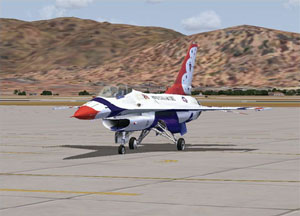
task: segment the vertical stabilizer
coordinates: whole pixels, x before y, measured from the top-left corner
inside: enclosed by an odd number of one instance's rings
[[[174,94],[185,95],[189,95],[191,94],[193,73],[194,69],[195,62],[197,50],[197,44],[192,43],[189,48],[180,70],[175,82],[171,87],[167,89],[166,94]]]

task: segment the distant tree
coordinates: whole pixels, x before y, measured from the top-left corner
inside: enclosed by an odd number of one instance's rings
[[[45,90],[39,95],[52,95],[52,91]]]
[[[20,90],[18,93],[18,95],[26,95],[26,92],[24,91],[21,92]]]
[[[255,89],[248,89],[245,91],[245,95],[255,95],[256,91]]]
[[[251,95],[263,96],[268,95],[268,94],[271,90],[273,93],[274,89],[270,90],[261,90],[253,89],[241,90],[237,89],[233,90],[231,89],[227,89],[229,90],[221,90],[217,91],[211,90],[207,90],[202,93],[205,95],[233,95],[237,96],[246,95],[252,96]],[[287,89],[281,90],[277,89],[277,91],[283,92],[284,94],[291,95],[300,95],[300,89],[294,90],[285,90]],[[195,93],[193,90],[192,95],[196,95],[196,91]]]
[[[202,93],[205,95],[214,95],[214,91],[211,90],[207,90]]]
[[[234,90],[233,93],[233,95],[244,95],[244,91],[240,90]]]
[[[291,95],[296,95],[296,91],[294,90],[288,90],[286,93],[286,95],[293,96]]]
[[[229,89],[225,91],[225,95],[232,95],[233,94],[231,89]]]
[[[196,90],[194,91],[192,91],[191,94],[194,95],[199,95],[200,91]]]
[[[220,90],[216,93],[219,95],[225,95],[225,91],[224,90]]]
[[[84,95],[90,95],[90,93],[85,90],[80,92],[77,94],[81,96]]]
[[[266,90],[261,90],[261,95],[268,95],[268,91]]]
[[[26,92],[24,91],[18,90],[14,90],[14,94],[17,95],[26,95]]]

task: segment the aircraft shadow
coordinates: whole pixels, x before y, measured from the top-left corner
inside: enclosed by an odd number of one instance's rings
[[[94,150],[88,153],[67,157],[63,160],[76,159],[82,159],[87,158],[107,156],[114,155],[118,155],[117,151],[118,145],[114,146],[100,146],[92,145],[94,146],[76,145],[63,145],[60,147],[68,148],[72,148],[90,150]],[[229,148],[236,145],[227,144],[229,145],[223,144],[186,144],[186,149],[182,152],[198,152],[211,151],[216,152],[221,151],[219,152],[226,151],[253,151],[258,149],[244,148]],[[155,144],[147,143],[149,144],[144,144],[136,149],[131,151],[126,145],[126,154],[133,154],[151,152],[158,152],[177,151],[176,145],[170,143],[166,144]]]

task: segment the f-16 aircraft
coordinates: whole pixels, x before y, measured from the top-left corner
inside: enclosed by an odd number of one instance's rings
[[[84,104],[74,113],[73,117],[84,120],[102,119],[103,125],[108,129],[115,132],[115,143],[119,143],[118,154],[125,154],[125,144],[129,142],[129,149],[134,149],[138,147],[146,136],[152,131],[159,135],[167,138],[177,146],[177,150],[181,151],[185,149],[185,142],[184,138],[176,138],[174,134],[179,134],[182,136],[187,133],[187,123],[198,118],[203,111],[217,111],[248,110],[250,109],[259,111],[265,108],[245,107],[218,107],[202,106],[194,97],[190,96],[192,87],[192,80],[197,50],[198,46],[192,42],[189,48],[175,82],[164,94],[151,94],[133,90],[132,92],[117,98],[101,97],[96,97]],[[133,137],[129,138],[131,134],[136,131],[140,131],[139,138]]]

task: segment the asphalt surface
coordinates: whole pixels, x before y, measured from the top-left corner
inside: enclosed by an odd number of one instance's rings
[[[81,121],[70,117],[75,110],[53,110],[48,106],[37,107],[33,106],[0,106],[0,215],[161,215],[265,215],[282,215],[293,216],[300,215],[300,108],[275,108],[264,112],[246,111],[248,115],[220,112],[210,112],[202,113],[199,119],[188,124],[188,133],[184,137],[188,144],[185,151],[178,152],[175,146],[162,137],[157,137],[152,132],[144,141],[144,145],[135,150],[128,150],[126,155],[117,155],[117,145],[113,143],[113,133],[105,129],[100,121]]]

